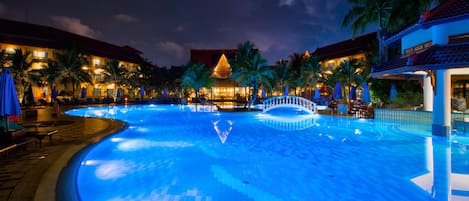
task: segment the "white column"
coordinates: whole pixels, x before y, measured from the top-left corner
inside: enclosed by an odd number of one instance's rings
[[[423,78],[423,93],[424,107],[424,111],[433,111],[433,100],[434,96],[433,87],[431,83],[431,77],[428,75],[424,75]]]
[[[450,84],[451,80],[450,73],[445,69],[441,70],[436,70],[436,93],[434,101],[433,112],[432,119],[433,117],[432,131],[433,135],[446,136],[450,136],[451,127],[450,120],[451,122],[450,99],[450,89],[451,91]]]

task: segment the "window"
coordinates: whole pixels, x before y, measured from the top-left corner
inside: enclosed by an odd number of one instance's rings
[[[449,40],[448,43],[451,44],[458,43],[469,42],[469,33],[465,33],[467,34],[463,34],[457,35],[449,36]]]
[[[93,59],[93,66],[100,66],[101,64],[101,60],[99,59]]]
[[[47,59],[47,52],[43,51],[33,51],[33,58],[36,59]]]
[[[432,46],[432,41],[427,41],[427,42],[419,44],[410,48],[405,49],[404,53],[405,55],[409,55],[414,53],[418,53],[422,51],[431,46]]]

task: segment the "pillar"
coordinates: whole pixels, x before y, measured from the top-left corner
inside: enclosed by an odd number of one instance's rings
[[[433,101],[434,95],[433,88],[430,75],[424,75],[423,78],[423,89],[424,111],[433,111]]]
[[[451,129],[451,125],[450,123],[451,119],[450,102],[450,85],[451,79],[450,74],[447,69],[436,70],[436,94],[434,99],[432,119],[432,134],[440,136],[450,136]]]
[[[451,179],[451,144],[449,140],[445,139],[437,138],[433,140],[433,180],[432,197],[436,200],[446,201],[450,201],[452,196]]]

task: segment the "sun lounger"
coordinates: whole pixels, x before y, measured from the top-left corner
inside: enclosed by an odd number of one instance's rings
[[[22,148],[26,149],[26,145],[27,145],[33,141],[29,139],[25,139],[25,140],[18,141],[13,143],[14,144],[10,144],[0,147],[0,154],[8,154],[8,152],[18,148]]]
[[[49,144],[52,140],[52,136],[58,132],[57,130],[52,130],[48,131],[28,131],[26,135],[26,136],[31,137],[33,137],[37,139],[39,144],[39,147],[42,147],[42,141],[45,137],[49,137]]]

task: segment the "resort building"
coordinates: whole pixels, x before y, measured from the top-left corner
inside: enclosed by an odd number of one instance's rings
[[[332,72],[342,61],[347,60],[355,59],[360,60],[366,60],[366,53],[372,51],[374,41],[377,44],[376,32],[369,33],[359,36],[332,44],[318,48],[311,54],[319,56],[320,60],[320,64],[325,68],[324,72],[328,74],[332,74]]]
[[[469,99],[469,25],[469,1],[463,0],[449,0],[431,10],[424,12],[416,22],[396,33],[384,39],[384,50],[394,47],[400,47],[401,53],[397,58],[388,59],[384,64],[374,67],[372,71],[372,76],[377,78],[392,79],[397,79],[410,76],[421,80],[423,90],[424,104],[424,110],[428,111],[432,111],[432,129],[434,135],[438,135],[449,136],[451,129],[451,114],[452,110],[466,111],[467,107],[452,108],[451,100],[463,100],[461,106],[466,106]]]
[[[104,67],[109,60],[118,60],[119,66],[123,65],[130,71],[136,71],[139,65],[144,61],[141,56],[142,52],[131,47],[127,46],[119,46],[105,42],[46,26],[45,26],[3,19],[0,19],[0,50],[4,50],[8,53],[14,54],[15,49],[20,49],[24,52],[31,52],[31,58],[32,64],[29,71],[33,72],[47,67],[49,58],[53,60],[55,53],[61,52],[65,49],[76,48],[85,53],[88,60],[89,65],[81,67],[91,75],[92,83],[81,83],[79,87],[85,89],[87,97],[101,98],[108,96],[115,96],[118,87],[111,83],[106,83],[104,79]],[[71,91],[58,83],[48,83],[44,81],[38,85],[33,85],[34,97],[36,102],[40,99],[44,99],[50,101],[52,87],[55,85],[58,91]]]
[[[232,69],[229,61],[236,61],[236,54],[238,50],[234,49],[191,49],[190,54],[190,62],[204,64],[206,68],[210,69],[212,77],[216,79],[214,86],[210,89],[203,89],[201,94],[204,94],[206,98],[218,102],[229,102],[244,101],[249,91],[249,87],[239,87],[237,83],[232,80],[231,81]]]

